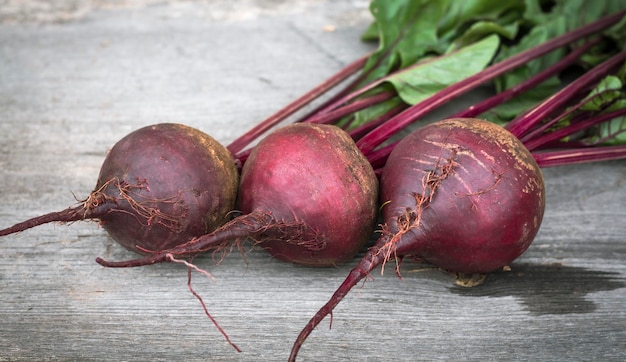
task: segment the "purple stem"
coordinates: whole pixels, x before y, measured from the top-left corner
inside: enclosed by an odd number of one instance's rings
[[[384,123],[393,117],[398,114],[408,106],[403,103],[388,111],[383,115],[374,120],[369,121],[349,131],[350,136],[355,140],[358,140],[373,129]]]
[[[556,63],[521,83],[520,83],[468,108],[452,116],[451,118],[458,118],[475,117],[531,89],[552,77],[557,75],[563,70],[575,62],[588,50],[600,41],[600,38],[597,38],[592,41],[587,42],[573,51]]]
[[[574,114],[578,109],[584,102],[580,102],[572,107],[566,108],[563,112],[556,115],[539,126],[535,128],[524,136],[520,138],[520,141],[525,144],[536,138],[541,137],[541,135],[548,131],[549,128],[552,127],[568,117],[572,116],[570,122],[574,122],[576,119],[580,119],[584,116]]]
[[[399,41],[397,38],[392,45],[377,59],[375,63],[370,66],[368,70],[363,72],[340,92],[339,92],[330,98],[300,119],[296,122],[303,122],[312,117],[319,114],[323,114],[335,109],[340,105],[345,103],[359,96],[379,84],[383,80],[379,79],[371,81],[366,85],[359,86],[367,77],[374,70],[386,59],[388,58]],[[367,64],[368,59],[363,66],[364,69]]]
[[[594,45],[598,43],[600,39],[599,38],[588,42],[577,48],[555,64],[535,75],[523,82],[497,94],[477,104],[471,106],[464,110],[457,113],[449,118],[456,118],[475,117],[513,98],[518,95],[527,91],[557,74],[572,64]],[[382,148],[377,149],[371,152],[367,157],[374,167],[383,167],[389,155],[397,143],[397,141]]]
[[[608,121],[614,118],[626,115],[626,108],[596,116],[588,119],[548,133],[532,139],[523,143],[529,151],[535,150],[542,146],[551,142],[556,141],[580,131],[587,129],[592,126],[598,124]]]
[[[399,141],[397,141],[387,145],[379,148],[373,151],[367,155],[368,160],[374,169],[382,168],[385,164],[390,154],[395,147]]]
[[[448,54],[420,61],[405,68],[391,72],[383,77],[372,81],[366,85],[351,92],[346,92],[340,97],[335,97],[333,102],[329,102],[323,107],[319,108],[315,111],[297,122],[309,122],[309,118],[321,116],[340,108],[368,92],[374,89],[379,85],[387,81],[392,77],[397,76],[402,73],[413,70],[414,68],[422,66],[444,56],[448,56],[451,54]]]
[[[263,121],[235,140],[227,147],[234,155],[239,152],[251,142],[271,128],[287,118],[303,107],[327,92],[335,86],[354,74],[364,66],[367,60],[368,56],[364,56],[355,61],[311,90],[288,105]]]
[[[550,115],[557,108],[561,107],[582,90],[594,83],[604,76],[608,74],[617,67],[623,64],[626,59],[626,49],[590,70],[572,82],[538,106],[533,108],[531,111],[520,116],[508,123],[505,128],[518,138],[522,139],[526,133],[537,125]]]
[[[588,148],[578,149],[572,150],[570,149],[554,151],[547,151],[532,153],[539,166],[543,168],[573,164],[592,162],[603,161],[617,159],[626,157],[626,145],[620,145],[616,146],[608,146]]]
[[[383,92],[361,99],[336,109],[327,113],[317,114],[303,121],[309,123],[334,123],[345,116],[393,98],[395,94],[391,92]]]
[[[366,155],[394,134],[413,122],[447,102],[512,69],[516,68],[536,58],[579,39],[600,31],[616,23],[622,18],[626,11],[621,11],[552,39],[540,45],[517,54],[499,63],[493,65],[480,72],[446,88],[425,100],[411,107],[369,133],[358,141],[357,145],[362,151]]]

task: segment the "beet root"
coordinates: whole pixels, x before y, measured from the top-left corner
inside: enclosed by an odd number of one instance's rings
[[[382,211],[385,224],[382,240],[387,240],[382,253],[417,256],[445,270],[464,273],[487,273],[507,265],[523,253],[532,242],[542,221],[545,204],[545,187],[541,171],[532,156],[518,139],[502,128],[492,123],[475,119],[449,119],[415,132],[400,143],[390,157],[381,177],[381,199],[386,201]],[[403,181],[410,172],[413,182]]]
[[[545,187],[541,172],[533,157],[518,139],[498,125],[476,119],[448,119],[420,128],[404,138],[393,150],[382,172],[381,181],[381,200],[384,223],[381,235],[329,300],[312,318],[297,337],[291,352],[290,360],[294,361],[300,348],[310,333],[334,308],[352,288],[375,268],[389,261],[407,256],[415,256],[450,272],[467,273],[487,273],[506,266],[518,257],[529,247],[539,228],[545,207]]]
[[[227,215],[234,208],[238,181],[238,172],[233,158],[229,151],[210,136],[196,129],[179,124],[164,123],[145,127],[132,132],[116,143],[108,153],[101,168],[96,187],[92,193],[77,206],[33,218],[0,231],[0,236],[17,232],[49,222],[69,222],[81,220],[97,219],[114,240],[129,250],[142,253],[167,249],[186,242],[197,236],[210,232],[227,221]]]
[[[259,239],[263,248],[273,256],[281,260],[312,266],[328,266],[343,262],[354,256],[371,236],[374,228],[377,214],[378,182],[371,165],[358,149],[347,133],[335,126],[307,124],[295,124],[284,128],[267,138],[265,143],[255,148],[243,168],[239,194],[239,206],[244,213],[270,213],[279,226],[276,236],[266,231]],[[284,222],[306,225],[291,237],[285,238],[281,229]]]
[[[140,266],[165,261],[172,261],[173,257],[194,255],[201,252],[227,250],[237,243],[249,239],[261,246],[277,259],[310,266],[328,266],[343,262],[354,256],[372,235],[377,214],[378,182],[374,172],[366,158],[362,155],[346,132],[335,126],[306,123],[298,123],[281,128],[269,135],[256,146],[242,169],[238,203],[243,215],[237,217],[211,233],[195,239],[187,244],[146,257],[129,261],[113,262],[97,259],[102,265],[114,267]]]

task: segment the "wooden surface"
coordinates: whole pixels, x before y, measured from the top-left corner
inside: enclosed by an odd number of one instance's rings
[[[57,2],[65,7],[49,9],[37,2],[5,2],[0,13],[0,221],[2,227],[42,213],[64,208],[90,193],[107,149],[131,130],[156,122],[181,122],[204,130],[226,144],[257,122],[353,60],[374,48],[358,40],[370,20],[366,1],[214,1],[197,2],[129,1],[102,8],[87,1]],[[326,319],[305,344],[300,354],[303,361],[359,360],[625,360],[626,349],[626,161],[545,170],[547,205],[543,226],[531,248],[511,266],[512,271],[491,274],[482,286],[468,289],[455,286],[453,276],[415,263],[404,263],[401,280],[391,273],[374,273],[375,280],[350,293],[335,311],[331,330]],[[69,225],[48,225],[0,239],[0,360],[214,360],[237,361],[285,360],[298,332],[341,282],[353,263],[330,269],[310,269],[273,260],[260,249],[248,254],[248,265],[235,253],[216,268],[207,256],[195,259],[216,277],[216,283],[196,273],[193,286],[243,353],[235,353],[205,316],[197,300],[187,291],[185,267],[169,264],[126,270],[106,269],[93,262],[97,255],[116,260],[134,256],[113,242],[96,223],[80,222]]]

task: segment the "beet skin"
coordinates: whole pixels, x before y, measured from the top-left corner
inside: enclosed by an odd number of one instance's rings
[[[239,191],[238,206],[243,213],[211,233],[197,238],[186,244],[142,258],[127,261],[113,262],[97,259],[99,264],[110,267],[131,267],[170,261],[179,256],[192,256],[203,252],[227,250],[248,240],[262,247],[277,259],[309,266],[330,266],[347,261],[355,255],[372,236],[377,215],[378,182],[372,167],[346,132],[336,126],[307,123],[296,123],[276,130],[257,144],[243,167]]]
[[[227,221],[227,215],[234,207],[238,182],[238,174],[234,160],[229,151],[210,136],[196,129],[179,124],[164,123],[145,127],[132,132],[116,143],[108,153],[101,168],[96,187],[89,197],[77,206],[31,219],[0,231],[0,236],[20,231],[49,222],[67,222],[90,219],[97,219],[115,241],[130,250],[142,253],[170,248],[184,243],[195,237],[211,231]]]
[[[450,272],[476,274],[490,272],[508,265],[527,249],[536,235],[543,217],[545,202],[545,188],[541,171],[530,153],[517,138],[501,127],[483,120],[458,118],[436,122],[416,130],[401,140],[392,151],[382,172],[381,181],[381,202],[384,222],[379,240],[370,248],[327,302],[311,319],[298,336],[293,345],[289,361],[295,361],[298,351],[308,336],[358,282],[364,278],[375,268],[391,260],[400,260],[406,256],[415,256]]]

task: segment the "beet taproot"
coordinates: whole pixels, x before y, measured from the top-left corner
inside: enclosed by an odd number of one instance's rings
[[[162,123],[145,127],[130,133],[117,142],[106,155],[94,191],[83,201],[76,206],[30,219],[0,231],[0,236],[22,231],[48,222],[70,222],[82,220],[97,220],[116,242],[128,249],[140,253],[168,249],[211,231],[224,223],[235,205],[238,180],[238,171],[233,157],[227,149],[210,136],[194,128],[180,124]]]

